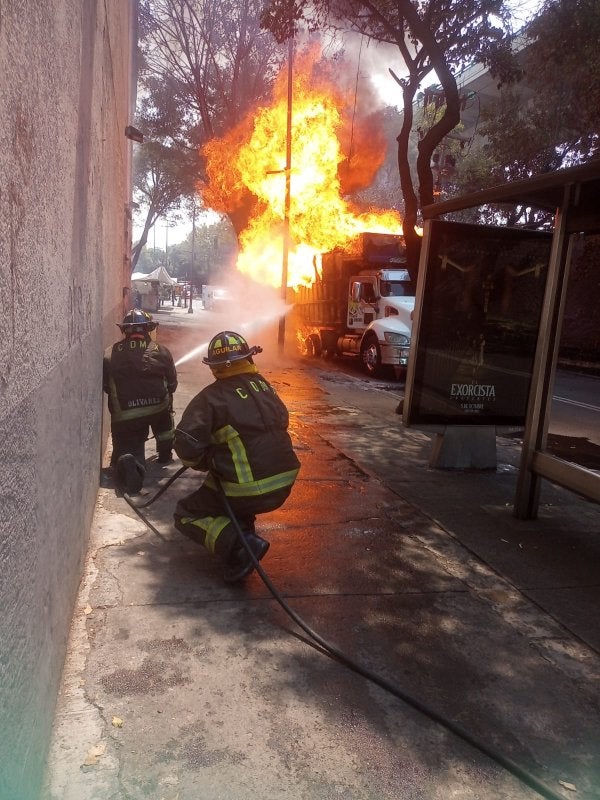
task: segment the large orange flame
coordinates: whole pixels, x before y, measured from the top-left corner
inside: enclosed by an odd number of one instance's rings
[[[371,182],[385,155],[385,143],[377,130],[353,123],[341,95],[331,82],[316,79],[314,57],[309,55],[297,60],[294,70],[291,127],[291,152],[289,228],[288,286],[309,283],[314,279],[315,257],[336,247],[351,250],[361,231],[401,233],[401,219],[397,212],[376,210],[362,211],[342,196],[343,189]],[[287,71],[277,81],[272,104],[253,113],[226,137],[212,140],[204,149],[209,185],[203,192],[204,203],[233,217],[242,213],[247,220],[239,235],[240,251],[236,268],[261,283],[276,287],[281,285],[286,186],[285,181],[287,122]]]

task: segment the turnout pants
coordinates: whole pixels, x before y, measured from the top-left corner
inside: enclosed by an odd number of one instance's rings
[[[115,466],[120,456],[130,452],[142,467],[145,467],[145,443],[151,428],[156,441],[156,447],[159,458],[169,456],[172,450],[174,434],[174,428],[173,413],[167,409],[160,413],[122,422],[111,422],[112,447],[111,466]]]
[[[178,502],[174,515],[175,526],[182,534],[205,547],[208,551],[227,560],[236,546],[237,534],[235,527],[225,508],[220,495],[205,482],[199,489]],[[228,501],[237,520],[243,530],[253,531],[256,514],[267,513],[280,507],[291,493],[292,485],[262,495],[227,497]],[[209,476],[211,483],[215,480]]]

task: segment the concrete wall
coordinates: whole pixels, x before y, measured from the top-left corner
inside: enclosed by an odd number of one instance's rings
[[[102,352],[118,332],[113,323],[122,316],[123,286],[128,285],[130,143],[123,133],[130,120],[135,2],[125,0],[0,0],[0,663],[0,800],[33,800],[39,793],[68,633],[96,497],[103,444],[106,438],[101,387]]]

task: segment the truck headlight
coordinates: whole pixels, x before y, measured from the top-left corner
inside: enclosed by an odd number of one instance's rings
[[[399,345],[404,346],[408,346],[410,343],[410,338],[405,335],[398,333],[386,331],[384,334],[384,338],[387,343]]]

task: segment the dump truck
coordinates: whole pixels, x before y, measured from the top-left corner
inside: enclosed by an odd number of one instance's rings
[[[405,373],[408,361],[415,294],[415,287],[407,268],[405,243],[402,236],[364,232],[360,237],[358,253],[351,255],[339,249],[322,255],[320,271],[315,266],[315,279],[311,285],[298,287],[295,298],[296,333],[300,351],[306,355],[326,358],[350,356],[358,359],[368,375],[379,376],[393,368],[398,379]]]

